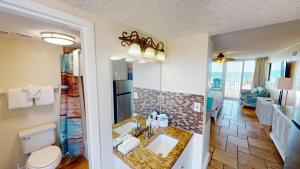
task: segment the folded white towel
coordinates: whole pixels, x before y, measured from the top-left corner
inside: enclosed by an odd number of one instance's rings
[[[80,54],[80,49],[76,49],[78,50],[75,50],[71,53],[73,53],[73,75],[75,76],[79,76],[81,75],[80,68],[81,64],[80,66],[81,61]]]
[[[124,155],[125,155],[131,151],[138,146],[139,146],[140,142],[140,139],[137,138],[132,136],[129,136],[123,143],[118,146],[118,151],[119,151]]]
[[[44,87],[40,87],[40,97],[35,99],[35,103],[37,106],[44,105],[49,105],[54,103],[55,102],[54,87],[52,86],[48,86]]]
[[[8,108],[11,109],[15,109],[28,107],[33,106],[33,101],[32,99],[28,99],[27,94],[26,92],[21,89],[9,89],[8,92],[7,97],[8,95]]]
[[[35,99],[39,97],[40,97],[41,93],[39,88],[31,85],[28,85],[23,88],[23,89],[27,94],[28,99]]]

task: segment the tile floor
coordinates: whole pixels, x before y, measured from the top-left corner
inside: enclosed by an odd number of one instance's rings
[[[59,169],[86,169],[90,168],[88,166],[88,162],[85,158],[81,156],[82,157],[64,157],[61,162],[61,164],[56,168]]]
[[[269,137],[269,127],[264,125],[259,124],[255,113],[255,109],[247,108],[240,108],[238,101],[232,100],[224,100],[224,105],[216,123],[212,119],[210,142],[210,151],[212,154],[211,160],[208,169],[228,169],[232,168],[247,169],[279,169],[283,168],[283,163],[273,143]]]

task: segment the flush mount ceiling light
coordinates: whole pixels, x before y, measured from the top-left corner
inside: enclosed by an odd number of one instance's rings
[[[66,46],[69,45],[73,45],[75,41],[75,37],[68,35],[60,33],[52,32],[42,32],[41,35],[43,40],[45,41],[53,44]]]
[[[129,48],[127,52],[127,55],[132,58],[133,57],[137,60],[143,60],[155,62],[163,62],[167,59],[164,53],[164,45],[162,42],[154,43],[153,39],[150,37],[144,38],[146,37],[140,37],[138,33],[135,31],[131,32],[131,34],[126,33],[125,30],[119,38],[121,41],[121,45],[124,46],[128,46]]]

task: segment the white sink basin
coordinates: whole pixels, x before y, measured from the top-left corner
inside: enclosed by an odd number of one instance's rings
[[[166,135],[162,134],[155,138],[149,145],[148,143],[147,149],[148,149],[157,154],[161,156],[162,157],[166,157],[169,153],[176,145],[178,142],[179,141],[175,139]]]
[[[132,122],[129,122],[113,130],[116,132],[121,135],[127,134],[134,128],[136,128],[136,123]]]

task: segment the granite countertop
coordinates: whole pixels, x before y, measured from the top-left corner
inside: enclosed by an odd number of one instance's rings
[[[130,152],[126,155],[121,154],[115,147],[114,154],[122,160],[129,166],[133,169],[170,169],[175,163],[187,145],[191,138],[193,134],[191,132],[171,126],[169,126],[165,128],[159,128],[156,134],[149,139],[145,139],[143,132],[138,138],[141,140],[141,144],[136,148]],[[167,157],[162,157],[147,149],[146,146],[157,137],[161,134],[164,134],[169,136],[178,140],[177,144],[170,152]],[[145,118],[142,116],[135,116],[136,119],[141,122],[141,128],[146,127]],[[113,126],[114,129],[132,120],[132,118],[124,121]],[[114,138],[118,136],[113,132]]]
[[[135,115],[137,116],[132,117],[118,123],[113,125],[112,128],[115,129],[129,122],[136,122],[133,120],[134,118],[140,123],[141,127],[142,130],[146,128],[146,121],[145,117],[144,117],[140,115]],[[113,138],[112,136],[113,139],[119,136],[119,134],[117,132],[113,131],[112,130],[112,134]],[[131,134],[130,132],[129,134]]]

